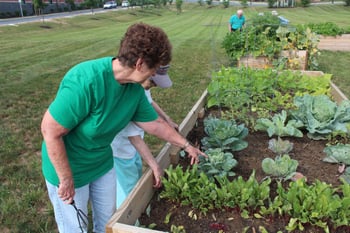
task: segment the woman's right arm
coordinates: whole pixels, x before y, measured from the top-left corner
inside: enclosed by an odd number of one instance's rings
[[[49,156],[50,160],[54,167],[59,179],[60,185],[59,183],[58,193],[59,197],[64,201],[68,203],[72,203],[75,192],[74,189],[74,185],[72,172],[69,164],[65,147],[63,139],[63,136],[67,134],[69,130],[60,125],[51,115],[47,109],[44,115],[41,125],[41,131],[46,144],[48,156]]]

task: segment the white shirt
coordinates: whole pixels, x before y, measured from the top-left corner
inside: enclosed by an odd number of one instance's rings
[[[128,137],[132,136],[136,136],[140,135],[142,139],[144,136],[144,132],[142,128],[138,127],[135,123],[131,122],[129,122],[129,124],[121,131],[116,135],[111,144],[112,149],[113,153],[113,156],[116,157],[124,159],[130,159],[134,157],[136,153],[136,150],[128,138]],[[145,90],[145,95],[146,95],[149,102],[150,103],[154,102],[151,96],[150,90]]]

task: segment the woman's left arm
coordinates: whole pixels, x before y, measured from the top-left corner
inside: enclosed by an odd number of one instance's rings
[[[191,158],[191,165],[199,162],[199,157],[197,156],[201,155],[206,157],[208,156],[197,148],[192,146],[188,141],[173,128],[168,124],[160,117],[154,121],[148,122],[135,122],[136,124],[148,133],[153,135],[170,143],[185,150]]]

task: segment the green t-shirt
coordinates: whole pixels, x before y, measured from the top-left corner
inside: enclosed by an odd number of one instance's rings
[[[117,133],[121,131],[130,121],[143,122],[153,121],[157,118],[157,114],[146,98],[144,91],[141,85],[132,83],[124,84],[120,84],[115,80],[112,68],[112,57],[98,59],[84,62],[75,66],[66,74],[61,83],[55,99],[49,106],[49,111],[53,118],[61,125],[70,130],[63,138],[68,158],[73,174],[75,189],[83,186],[95,180],[103,175],[113,167],[113,158],[110,144]],[[42,143],[42,168],[45,179],[52,184],[57,186],[59,182],[56,172],[48,156],[45,142]]]

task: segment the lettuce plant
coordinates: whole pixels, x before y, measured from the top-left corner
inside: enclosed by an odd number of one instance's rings
[[[345,135],[349,134],[350,118],[350,100],[343,100],[339,106],[328,97],[329,96],[323,95],[312,96],[310,95],[305,95],[303,96],[298,96],[294,98],[294,103],[297,108],[296,110],[291,110],[290,112],[293,118],[302,122],[308,131],[308,137],[315,140],[326,139],[332,136],[337,135]]]
[[[262,162],[262,168],[265,173],[269,175],[277,178],[287,180],[292,178],[296,172],[296,170],[298,166],[298,161],[290,158],[291,157],[287,154],[286,154],[282,156],[276,156],[275,160],[274,160],[270,158],[265,158]]]
[[[297,120],[291,120],[287,121],[287,112],[284,110],[281,111],[283,112],[275,114],[272,118],[272,120],[264,118],[261,118],[256,121],[256,124],[254,128],[256,130],[267,131],[269,137],[276,135],[280,137],[287,136],[303,137],[303,133],[298,129],[304,125],[301,121]]]
[[[202,145],[205,150],[212,148],[219,148],[222,150],[226,150],[237,151],[245,149],[249,144],[243,140],[248,134],[248,130],[243,124],[237,125],[235,120],[226,120],[213,117],[209,116],[208,118],[204,119],[204,131],[208,136],[201,139]]]

